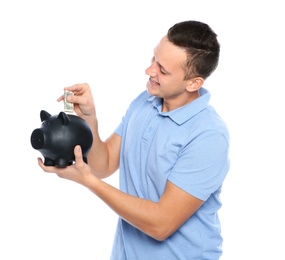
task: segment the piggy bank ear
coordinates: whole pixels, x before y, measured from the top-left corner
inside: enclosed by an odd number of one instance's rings
[[[41,110],[40,115],[41,121],[43,122],[45,120],[49,119],[51,116],[49,113],[44,110]]]
[[[58,116],[56,117],[61,120],[63,125],[68,125],[70,122],[71,121],[67,114],[63,112],[60,112]]]

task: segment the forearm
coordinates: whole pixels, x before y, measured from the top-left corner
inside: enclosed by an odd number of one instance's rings
[[[194,214],[197,209],[201,206],[203,202],[178,187],[169,181],[167,181],[165,189],[158,202],[155,202],[127,194],[101,180],[100,177],[96,177],[92,168],[83,161],[82,152],[79,145],[74,148],[75,160],[75,164],[65,168],[60,168],[53,166],[45,166],[41,158],[38,158],[38,162],[41,168],[46,172],[55,172],[59,177],[74,181],[86,187],[94,193],[112,209],[124,220],[143,232],[157,240],[164,240],[174,232],[188,219]],[[117,143],[116,147],[121,140],[118,135],[114,135]]]
[[[93,143],[91,148],[88,154],[87,161],[88,159],[88,164],[92,169],[94,174],[99,178],[105,178],[109,176],[113,173],[118,169],[119,161],[117,157],[119,156],[113,151],[109,151],[112,150],[112,144],[108,141],[112,138],[111,137],[104,142],[105,141],[102,141],[99,135],[98,128],[98,123],[96,118],[91,119],[93,120],[89,120],[88,124],[90,125],[92,131],[93,137]]]
[[[157,240],[163,240],[176,230],[176,226],[171,224],[172,218],[170,213],[165,211],[161,206],[159,202],[154,202],[136,197],[125,193],[113,187],[101,180],[97,179],[93,176],[91,181],[88,181],[88,188],[101,199],[115,212],[124,220],[148,235],[152,237]]]

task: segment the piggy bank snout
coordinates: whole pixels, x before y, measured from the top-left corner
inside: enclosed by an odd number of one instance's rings
[[[32,132],[31,137],[31,144],[34,149],[38,150],[42,148],[43,148],[44,144],[44,134],[42,130],[40,129],[36,129]]]

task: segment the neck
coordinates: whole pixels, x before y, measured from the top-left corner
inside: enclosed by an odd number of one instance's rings
[[[191,102],[196,99],[200,96],[199,91],[194,91],[196,92],[188,92],[188,95],[183,97],[182,96],[180,97],[164,98],[163,101],[162,108],[162,112],[168,112],[183,106]]]

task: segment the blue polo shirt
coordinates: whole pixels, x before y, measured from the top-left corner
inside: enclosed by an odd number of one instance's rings
[[[123,220],[119,217],[111,259],[118,260],[126,259],[131,260],[184,260],[205,259],[218,260],[222,253],[222,240],[219,219],[217,213],[221,206],[221,202],[219,197],[223,181],[229,169],[229,137],[228,130],[224,122],[214,109],[209,103],[210,93],[203,87],[200,91],[200,97],[186,105],[169,112],[162,112],[162,99],[150,95],[147,91],[142,92],[130,105],[124,117],[115,132],[122,137],[120,161],[120,189],[129,194],[145,199],[157,202],[163,193],[168,180],[188,193],[204,201],[202,205],[194,215],[190,218],[173,234],[164,241],[157,241]]]

